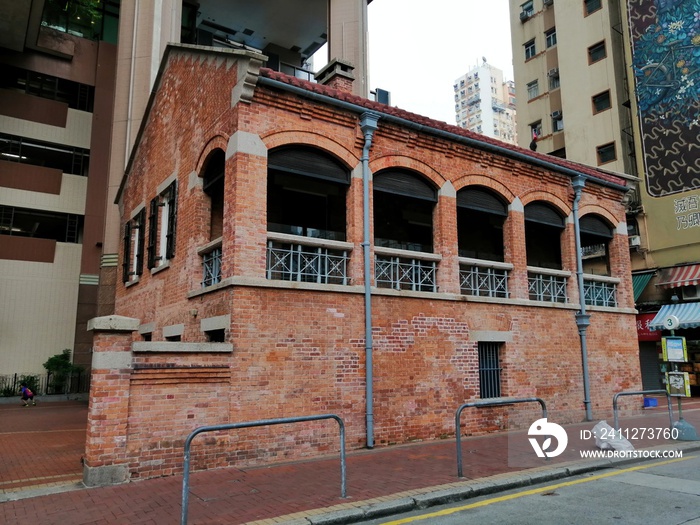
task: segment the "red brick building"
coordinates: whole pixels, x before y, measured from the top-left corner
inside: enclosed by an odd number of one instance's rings
[[[350,449],[454,436],[454,414],[460,404],[482,397],[541,397],[546,401],[550,419],[560,422],[581,421],[586,404],[595,416],[609,411],[614,392],[641,388],[624,206],[624,177],[522,149],[350,94],[352,69],[337,61],[329,65],[318,85],[261,68],[260,54],[178,45],[167,49],[134,151],[118,195],[123,225],[122,282],[116,290],[116,317],[93,319],[95,342],[85,478],[94,483],[169,474],[182,470],[182,444],[197,426],[332,413],[344,419]],[[334,451],[338,430],[323,422],[298,428],[262,427],[218,435],[196,446],[197,466],[252,464]],[[530,425],[538,410],[522,406],[465,411],[462,432],[472,434]],[[575,314],[581,310],[579,280],[583,285],[590,325],[581,338]],[[590,394],[584,392],[582,345],[587,357]],[[577,259],[577,228],[583,256]]]

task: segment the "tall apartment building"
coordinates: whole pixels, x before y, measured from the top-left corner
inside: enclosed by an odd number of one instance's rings
[[[90,366],[92,339],[85,327],[88,319],[114,311],[114,287],[121,269],[116,256],[122,237],[114,199],[141,122],[164,50],[169,42],[258,51],[268,58],[264,66],[310,80],[315,75],[305,67],[309,57],[326,43],[336,71],[354,78],[353,88],[358,95],[367,96],[366,21],[368,0],[311,0],[289,2],[230,0],[165,0],[158,2],[122,2],[118,0],[0,0],[3,30],[0,34],[0,155],[0,374],[43,372],[42,362],[66,348],[73,349],[75,364]],[[350,75],[347,62],[355,67]]]
[[[515,100],[515,82],[503,80],[503,71],[489,64],[484,60],[483,64],[472,68],[464,75],[455,80],[453,87],[455,104],[455,120],[457,125],[466,129],[513,144],[517,144]]]
[[[531,145],[541,152],[639,178],[637,188],[628,194],[628,226],[638,320],[640,353],[645,388],[659,388],[658,344],[664,328],[674,327],[677,335],[687,336],[690,357],[700,357],[700,287],[700,168],[698,164],[697,133],[700,111],[697,94],[700,77],[697,50],[700,45],[700,27],[694,2],[681,0],[667,2],[635,0],[532,0],[510,2],[514,72],[517,88],[518,133],[520,145],[525,146],[535,137]],[[672,324],[663,324],[672,315]]]

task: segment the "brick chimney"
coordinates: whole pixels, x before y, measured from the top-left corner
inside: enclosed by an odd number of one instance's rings
[[[352,93],[353,89],[353,82],[355,78],[353,74],[354,66],[349,62],[338,59],[333,59],[315,75],[317,82],[330,87],[339,91]]]

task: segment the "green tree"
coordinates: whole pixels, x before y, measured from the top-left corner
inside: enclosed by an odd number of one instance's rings
[[[48,372],[50,377],[49,388],[55,393],[63,393],[68,385],[71,375],[75,372],[83,370],[83,367],[75,365],[71,362],[71,349],[64,349],[62,353],[51,357],[42,365]]]

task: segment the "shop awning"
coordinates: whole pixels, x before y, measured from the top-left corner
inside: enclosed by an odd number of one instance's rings
[[[687,303],[664,305],[649,324],[649,330],[660,330],[665,329],[664,321],[671,315],[677,317],[680,323],[678,328],[682,329],[687,328],[693,328],[700,327],[700,302]]]
[[[635,304],[642,293],[651,279],[654,275],[655,271],[649,271],[651,272],[638,273],[632,275],[634,297]]]
[[[679,288],[679,287],[696,285],[700,284],[700,264],[695,264],[693,265],[679,266],[662,270],[660,275],[659,282],[657,285],[663,288]]]

